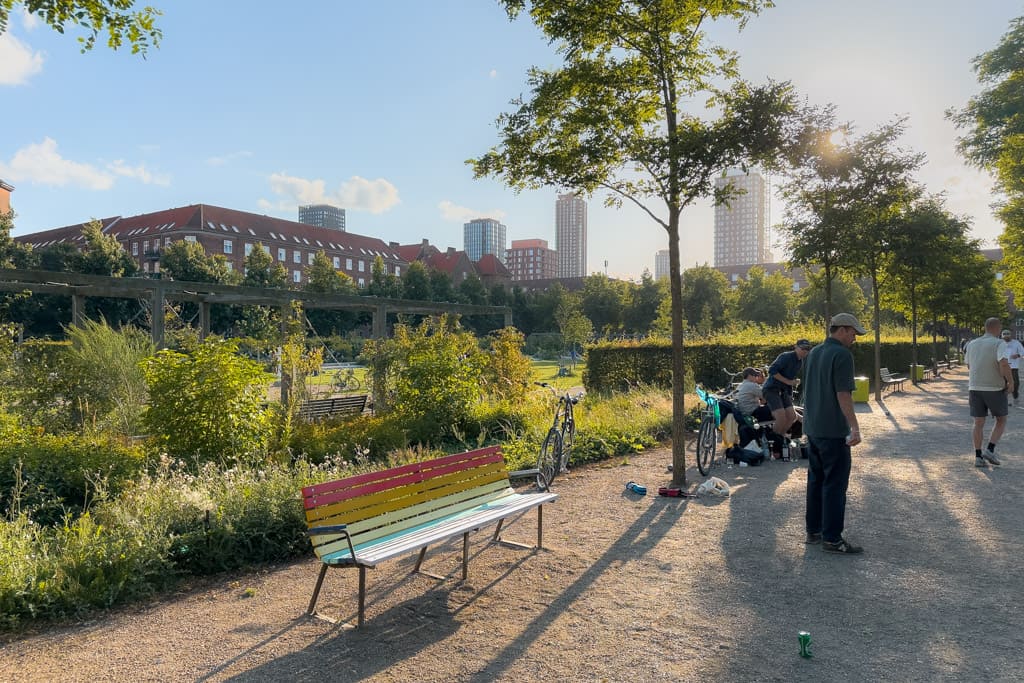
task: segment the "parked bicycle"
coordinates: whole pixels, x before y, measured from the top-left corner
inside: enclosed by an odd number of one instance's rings
[[[547,383],[537,382],[536,384],[550,390],[558,399],[554,413],[553,422],[542,444],[537,463],[536,481],[539,489],[548,490],[557,473],[566,473],[574,444],[575,424],[573,407],[583,398],[583,392],[573,395],[568,392],[560,395],[557,388]]]
[[[332,385],[332,390],[336,393],[357,392],[362,388],[362,384],[356,375],[355,369],[350,367],[346,370],[338,370],[335,375]]]
[[[699,399],[705,404],[701,412],[701,420],[696,443],[696,459],[699,472],[704,476],[708,476],[713,468],[717,463],[717,446],[721,416],[720,401],[725,400],[726,395],[717,395],[697,383],[695,391]]]

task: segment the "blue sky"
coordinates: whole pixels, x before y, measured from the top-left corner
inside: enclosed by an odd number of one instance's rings
[[[72,30],[64,37],[18,12],[0,42],[0,178],[14,185],[15,235],[115,215],[135,215],[199,202],[295,219],[297,204],[323,201],[345,206],[349,231],[406,244],[428,238],[434,245],[462,247],[462,224],[474,216],[495,216],[507,225],[509,239],[545,238],[554,246],[554,203],[558,188],[515,194],[496,180],[475,180],[464,161],[497,143],[495,119],[524,88],[528,66],[556,66],[559,59],[527,20],[510,23],[498,3],[480,0],[344,2],[313,0],[297,4],[151,0],[164,11],[162,45],[144,58],[100,47],[81,55]],[[954,151],[956,131],[943,117],[945,108],[962,106],[977,89],[970,58],[995,46],[1024,4],[998,0],[961,2],[782,0],[739,32],[730,23],[711,28],[713,38],[740,52],[742,75],[751,80],[789,80],[813,104],[837,104],[839,116],[863,131],[902,114],[910,116],[905,145],[929,155],[919,178],[934,192],[946,191],[950,209],[973,219],[975,235],[993,244],[1001,229],[991,215],[992,185],[987,175],[965,167]],[[664,231],[637,210],[604,208],[600,194],[589,201],[589,268],[636,278],[666,244]],[[685,213],[681,247],[685,266],[712,261],[713,210],[704,203]],[[781,217],[782,205],[773,202],[773,218]]]

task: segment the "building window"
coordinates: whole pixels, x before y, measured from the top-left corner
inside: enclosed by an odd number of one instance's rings
[[[277,257],[279,262],[283,262],[287,260],[286,250],[283,248],[278,248],[278,257]]]
[[[301,264],[301,252],[298,250],[294,250],[293,253],[293,262],[296,264]]]
[[[141,244],[143,244],[142,248],[143,254],[147,254],[150,250],[149,246],[149,242],[150,241],[146,240]]]
[[[294,270],[293,273],[293,282],[298,283],[302,282],[301,281],[301,271],[299,270]]]
[[[358,278],[358,286],[360,289],[365,288],[365,279],[363,278]]]
[[[340,257],[333,257],[332,261],[333,267],[336,270],[340,270],[341,266],[341,262]]]
[[[196,236],[190,235],[189,236],[185,236],[184,241],[187,242],[191,243],[195,243],[198,241],[197,240]]]
[[[169,246],[171,243],[171,238],[169,237],[165,237],[164,240],[164,246]]]
[[[314,262],[315,255],[313,253],[309,253],[308,256],[308,265],[312,265]]]
[[[144,271],[146,273],[150,273],[149,262],[145,262],[143,265]]]
[[[244,254],[247,258],[250,255],[253,249],[253,244],[249,243],[245,243],[244,246]]]
[[[346,270],[347,270],[351,271],[353,267],[353,262],[351,258],[346,258]]]
[[[223,240],[223,253],[228,254],[233,254],[233,244],[232,240]]]
[[[233,263],[229,261],[225,264],[228,271],[233,271]]]
[[[132,245],[132,253],[134,256],[138,256],[139,252],[139,246],[138,242],[133,242]]]
[[[401,276],[401,267],[397,265],[396,265],[394,269],[394,272],[395,276]]]
[[[360,259],[358,262],[358,271],[361,272],[365,272],[365,261],[364,261]]]
[[[271,255],[271,249],[270,247],[265,245],[261,245],[265,253],[269,256]]]

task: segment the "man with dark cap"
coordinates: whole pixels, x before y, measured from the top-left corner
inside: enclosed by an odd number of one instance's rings
[[[773,431],[781,435],[786,435],[797,420],[792,398],[794,388],[799,382],[798,378],[803,362],[812,348],[811,342],[806,339],[799,339],[794,346],[794,350],[781,353],[769,367],[768,378],[763,386],[762,392],[766,405],[771,409],[774,422]]]
[[[862,442],[852,396],[855,386],[853,357],[849,348],[858,336],[867,332],[851,313],[839,313],[831,319],[828,338],[810,352],[806,362],[804,392],[804,433],[808,436],[809,448],[806,511],[806,543],[813,544],[821,543],[824,551],[839,554],[860,554],[864,549],[853,545],[843,538],[847,489],[852,465],[851,447]]]

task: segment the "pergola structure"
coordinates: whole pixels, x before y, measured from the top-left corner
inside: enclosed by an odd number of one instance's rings
[[[284,289],[262,288],[158,279],[113,277],[64,272],[12,269],[0,269],[0,291],[28,291],[34,294],[52,294],[70,296],[72,300],[72,324],[78,325],[82,322],[86,297],[141,299],[151,301],[152,311],[163,311],[166,301],[186,301],[198,303],[200,335],[204,338],[210,331],[210,306],[215,304],[275,306],[282,310],[282,320],[290,317],[292,303],[298,301],[307,309],[325,309],[367,311],[372,312],[372,333],[375,338],[386,337],[388,313],[426,314],[455,313],[462,315],[502,315],[506,326],[512,326],[511,309],[507,307],[487,306],[336,294],[318,294]],[[163,315],[153,315],[151,334],[154,342],[159,349],[165,340]]]

